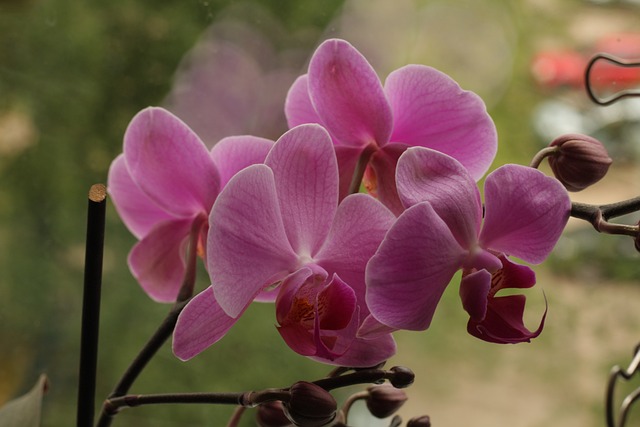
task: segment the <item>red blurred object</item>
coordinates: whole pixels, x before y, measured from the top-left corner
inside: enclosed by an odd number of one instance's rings
[[[591,57],[595,54],[600,52],[610,54],[628,60],[640,60],[640,33],[622,33],[618,34],[612,34],[602,38],[587,52],[581,52],[569,50],[552,50],[539,52],[534,58],[531,65],[531,71],[536,82],[542,87],[554,89],[562,87],[584,88],[585,69]],[[608,87],[615,85],[619,90],[640,85],[640,67],[621,67],[606,61],[602,61],[593,67],[591,85],[596,87]]]

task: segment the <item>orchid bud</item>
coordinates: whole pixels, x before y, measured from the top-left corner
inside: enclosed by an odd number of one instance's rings
[[[285,413],[289,420],[297,426],[312,427],[319,427],[324,426],[331,422],[336,416],[337,410],[337,403],[331,394],[320,386],[307,382],[301,381],[294,384],[290,389],[291,396],[288,402],[285,402],[284,407]]]
[[[256,413],[256,422],[259,427],[287,427],[292,425],[290,420],[286,417],[282,403],[281,401],[265,402],[259,406]]]
[[[415,378],[415,374],[409,368],[398,366],[390,368],[390,370],[395,375],[389,380],[392,385],[397,388],[405,388],[412,384]]]
[[[580,191],[597,182],[605,176],[612,161],[602,143],[596,139],[586,135],[576,134],[568,134],[559,137],[550,143],[550,147],[558,147],[557,151],[549,157],[549,163],[556,178],[570,191]]]
[[[407,426],[408,427],[431,427],[430,417],[426,415],[422,415],[424,416],[415,417],[408,421]]]
[[[386,384],[384,385],[368,387],[369,395],[366,400],[367,407],[372,415],[378,418],[386,418],[394,414],[406,402],[408,398],[405,392],[390,385]]]

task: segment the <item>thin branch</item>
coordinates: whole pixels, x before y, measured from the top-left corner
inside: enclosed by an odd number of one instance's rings
[[[109,414],[107,406],[109,399],[126,395],[132,385],[149,362],[172,334],[179,316],[181,312],[188,302],[193,292],[194,287],[197,256],[197,248],[200,230],[206,218],[197,217],[193,224],[190,235],[187,265],[182,285],[176,302],[161,324],[127,369],[109,396],[102,409],[97,427],[108,427],[111,423],[114,413]]]

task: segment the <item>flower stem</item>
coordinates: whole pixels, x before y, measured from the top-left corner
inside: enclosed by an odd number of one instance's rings
[[[359,192],[363,177],[371,157],[376,150],[375,145],[372,143],[363,149],[359,157],[349,188],[348,194],[354,194]]]
[[[640,225],[635,225],[617,224],[608,222],[609,219],[635,212],[640,211],[640,197],[636,197],[624,201],[602,205],[593,205],[582,203],[572,202],[571,216],[584,220],[592,224],[595,229],[599,232],[608,234],[627,235],[637,239],[640,234]]]
[[[88,197],[88,207],[85,262],[83,299],[79,377],[77,409],[77,427],[91,427],[94,421],[96,377],[98,349],[99,323],[105,226],[106,198],[106,187],[102,184],[95,184],[90,189]]]
[[[175,327],[179,315],[190,299],[193,293],[196,273],[197,248],[200,230],[206,218],[197,217],[194,222],[190,233],[189,248],[187,255],[187,265],[182,285],[176,302],[161,324],[129,366],[105,402],[99,418],[97,426],[106,427],[110,425],[115,412],[110,411],[109,404],[112,399],[126,395],[133,384],[148,363],[171,335]]]
[[[360,392],[352,394],[345,402],[342,407],[341,411],[344,423],[347,424],[348,422],[348,417],[352,406],[356,401],[366,399],[369,395],[369,391],[360,391]]]
[[[537,169],[545,158],[551,156],[559,150],[560,147],[554,146],[552,147],[546,147],[538,152],[532,159],[529,165],[531,167]]]

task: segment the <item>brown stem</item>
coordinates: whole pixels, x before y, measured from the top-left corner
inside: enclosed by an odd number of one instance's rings
[[[557,145],[552,147],[546,147],[538,152],[532,159],[529,166],[537,169],[540,165],[544,158],[548,157],[554,154],[560,149]]]

